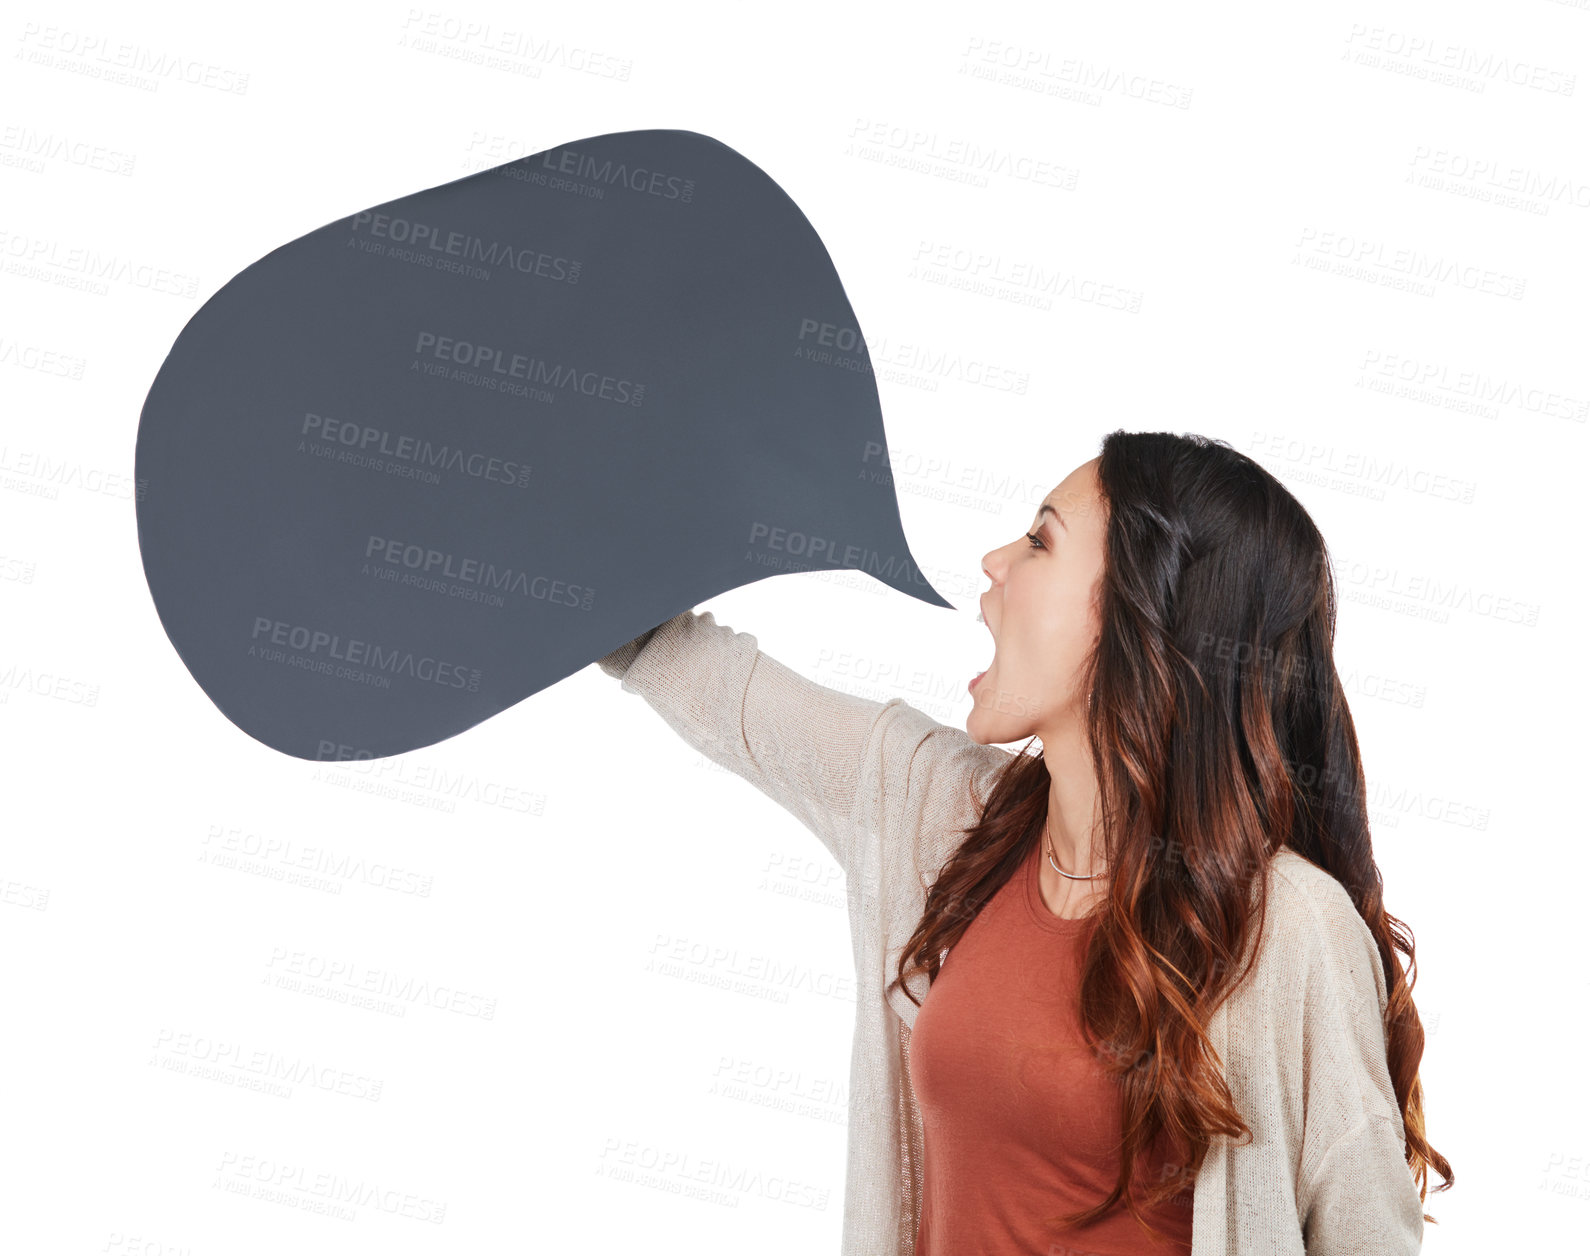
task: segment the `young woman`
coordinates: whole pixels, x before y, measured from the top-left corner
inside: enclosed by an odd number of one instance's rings
[[[1353,725],[1331,657],[1336,603],[1323,539],[1303,509],[1274,477],[1223,442],[1161,433],[1113,433],[1037,507],[1030,532],[985,556],[981,613],[996,645],[990,666],[974,680],[966,731],[943,726],[900,699],[872,702],[809,681],[759,651],[755,639],[688,610],[600,660],[695,747],[765,791],[815,833],[845,871],[859,995],[852,1068],[842,1256],[978,1256],[982,1253],[1399,1256],[1421,1250],[1428,1167],[1452,1184],[1451,1166],[1426,1140],[1419,1077],[1424,1035],[1397,950],[1415,960],[1412,935],[1383,906]]]

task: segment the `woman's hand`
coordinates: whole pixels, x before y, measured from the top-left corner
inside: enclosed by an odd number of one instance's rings
[[[636,656],[657,630],[655,626],[597,660],[598,664],[607,675],[621,679]]]

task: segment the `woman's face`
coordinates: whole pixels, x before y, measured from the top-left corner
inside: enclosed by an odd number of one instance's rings
[[[967,733],[978,744],[1004,744],[1059,731],[1067,722],[1080,721],[1087,695],[1079,688],[1080,668],[1099,636],[1097,594],[1104,563],[1105,511],[1093,459],[1077,468],[1049,493],[1034,515],[1031,532],[987,554],[982,563],[992,587],[980,597],[981,614],[995,641],[995,654],[987,670],[972,686],[973,707],[966,720]]]

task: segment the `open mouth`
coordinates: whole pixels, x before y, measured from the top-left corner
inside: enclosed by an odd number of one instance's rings
[[[976,674],[968,684],[968,692],[974,692],[977,685],[992,667],[992,661],[988,668]],[[993,636],[993,630],[985,617],[980,601],[977,621],[989,629],[990,635]]]

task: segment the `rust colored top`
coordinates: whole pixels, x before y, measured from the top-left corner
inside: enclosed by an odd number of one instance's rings
[[[1157,1241],[1121,1205],[1081,1231],[1043,1223],[1045,1217],[1093,1206],[1114,1187],[1121,1127],[1118,1089],[1083,1041],[1077,1005],[1081,960],[1091,920],[1056,917],[1043,902],[1039,879],[1042,844],[1035,843],[1018,871],[989,901],[949,953],[923,1002],[910,1042],[910,1076],[921,1117],[924,1142],[923,1191],[916,1256],[1117,1256],[1188,1256],[1193,1216],[1191,1190],[1145,1213],[1166,1237]],[[1162,1170],[1175,1175],[1178,1166],[1163,1133],[1138,1168],[1138,1181],[1146,1184]]]

